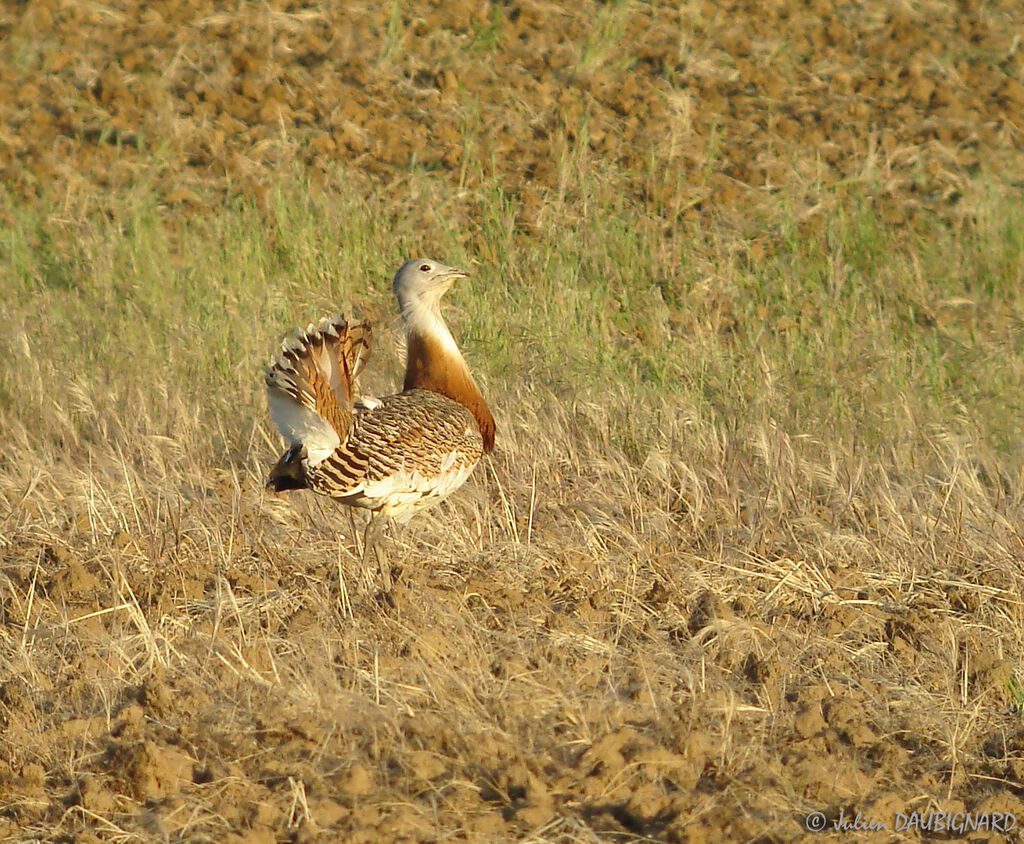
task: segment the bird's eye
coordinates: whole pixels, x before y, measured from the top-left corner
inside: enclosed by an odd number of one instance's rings
[[[425,264],[421,265],[420,270],[424,272],[428,272],[432,269],[431,268],[429,264]]]

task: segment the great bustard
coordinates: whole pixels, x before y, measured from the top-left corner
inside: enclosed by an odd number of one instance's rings
[[[374,512],[364,535],[364,562],[369,548],[375,548],[386,588],[391,581],[378,540],[385,518],[405,523],[414,513],[447,497],[464,483],[482,456],[494,447],[495,422],[440,312],[440,297],[466,272],[424,258],[406,261],[394,275],[393,286],[407,343],[407,358],[403,392],[378,399],[356,400],[355,382],[370,355],[371,327],[368,321],[347,321],[339,316],[327,317],[288,338],[265,372],[271,418],[290,446],[272,469],[266,486],[276,491],[307,489]]]

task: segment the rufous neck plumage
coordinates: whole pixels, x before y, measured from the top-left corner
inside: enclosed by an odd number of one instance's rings
[[[426,389],[442,394],[466,407],[474,416],[483,439],[483,449],[486,454],[493,448],[495,432],[494,420],[484,399],[470,373],[466,363],[437,308],[416,303],[420,306],[403,307],[402,314],[407,343],[407,361],[403,390]]]

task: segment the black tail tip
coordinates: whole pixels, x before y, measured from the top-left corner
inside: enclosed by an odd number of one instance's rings
[[[269,477],[265,485],[266,490],[276,492],[283,492],[291,490],[299,490],[308,488],[307,483],[303,479],[280,477]]]
[[[305,448],[300,445],[294,445],[281,457],[271,471],[265,486],[267,490],[278,492],[293,490],[308,489],[308,484],[303,465],[303,461],[306,456]]]

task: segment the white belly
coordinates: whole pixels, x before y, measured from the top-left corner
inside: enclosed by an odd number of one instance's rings
[[[463,485],[475,467],[475,462],[458,466],[462,461],[457,459],[460,455],[454,453],[442,464],[443,471],[435,475],[426,476],[416,471],[399,470],[382,479],[368,483],[348,500],[354,505],[376,510],[400,522],[405,522],[417,511],[436,504]]]

